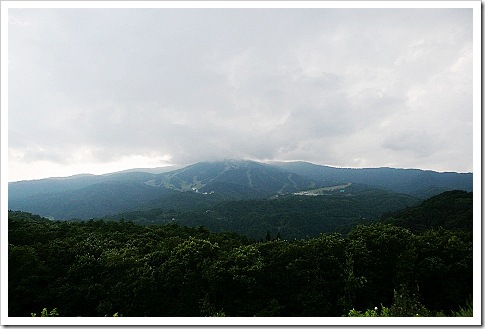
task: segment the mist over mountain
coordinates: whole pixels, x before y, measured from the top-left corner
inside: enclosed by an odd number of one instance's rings
[[[86,219],[111,215],[122,212],[158,208],[186,211],[198,210],[215,205],[224,201],[231,201],[272,198],[279,196],[296,194],[303,195],[326,195],[340,193],[351,195],[357,191],[377,189],[404,194],[422,199],[449,190],[473,191],[472,173],[442,173],[413,169],[376,168],[360,169],[335,168],[303,162],[279,163],[268,164],[251,161],[227,160],[215,162],[202,162],[178,169],[159,173],[130,170],[102,175],[79,175],[63,178],[54,178],[8,183],[9,209],[32,212],[46,217],[58,219]]]

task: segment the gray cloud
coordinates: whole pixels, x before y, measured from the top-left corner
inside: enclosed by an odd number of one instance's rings
[[[203,160],[234,157],[261,160],[304,160],[339,166],[382,166],[417,167],[439,170],[472,171],[472,9],[9,9],[9,137],[10,169],[19,163],[35,165],[40,160],[67,165],[85,161],[107,163],[129,156],[159,156],[176,164],[186,164]]]

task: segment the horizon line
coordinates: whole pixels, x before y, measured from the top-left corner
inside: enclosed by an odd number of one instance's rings
[[[8,181],[9,184],[14,183],[30,181],[38,181],[48,179],[64,179],[73,178],[81,176],[100,176],[130,172],[146,172],[146,170],[153,171],[159,169],[173,167],[177,169],[175,169],[154,174],[159,174],[172,171],[201,163],[213,163],[231,161],[241,162],[248,161],[262,164],[281,163],[305,163],[314,165],[339,169],[364,170],[367,169],[384,169],[407,170],[416,170],[440,173],[473,174],[473,171],[464,172],[451,170],[441,171],[430,169],[411,167],[393,167],[389,166],[369,167],[362,167],[342,166],[323,164],[302,160],[267,160],[239,159],[228,158],[223,160],[208,160],[185,164],[168,164],[163,166],[151,167],[140,167],[128,168],[120,170],[97,173],[91,173],[87,172],[74,174],[65,176],[51,176],[29,179],[24,179]]]

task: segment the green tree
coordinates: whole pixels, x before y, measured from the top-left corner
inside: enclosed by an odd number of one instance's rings
[[[354,306],[360,309],[369,309],[381,303],[389,305],[392,301],[394,288],[401,284],[412,280],[402,270],[408,268],[412,268],[414,259],[412,250],[414,243],[412,233],[406,229],[387,224],[373,224],[365,226],[359,226],[348,234],[348,253],[352,259],[351,263],[353,264],[352,274],[353,278],[360,278],[359,281],[365,283],[357,290],[353,290],[352,295],[355,302]]]
[[[161,265],[161,271],[159,272],[163,295],[170,296],[170,300],[164,301],[163,305],[165,309],[171,316],[194,316],[201,315],[200,310],[200,302],[205,296],[208,284],[207,276],[207,272],[219,251],[218,245],[207,240],[194,238],[191,237],[178,245],[172,252],[169,259]]]
[[[56,308],[52,309],[50,312],[46,309],[48,308],[43,308],[43,309],[40,316],[43,317],[54,317],[59,316],[59,315]],[[32,318],[33,317],[35,317],[38,315],[35,313],[31,313]]]

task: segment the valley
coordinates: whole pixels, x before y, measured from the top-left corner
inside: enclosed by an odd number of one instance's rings
[[[174,223],[173,213],[159,213],[169,222],[156,225],[141,225],[125,220],[52,221],[30,213],[10,211],[8,215],[9,239],[9,316],[28,316],[36,312],[42,316],[207,317],[340,317],[344,316],[441,317],[473,316],[473,281],[472,192],[452,191],[440,194],[405,210],[391,213],[378,220],[353,227],[343,234],[328,233],[302,239],[291,239],[269,233],[262,239],[254,239],[232,232],[214,232],[203,226],[189,227],[179,221]],[[287,220],[292,217],[299,221],[296,213],[288,212],[288,204],[261,203],[258,199],[221,205],[210,211],[216,213],[219,223],[238,214],[248,214],[245,208],[260,214],[271,213],[276,209],[289,216],[275,216],[272,220],[283,229]],[[318,197],[289,196],[290,200],[308,210],[307,201],[315,201]],[[260,219],[253,216],[246,224]]]
[[[468,316],[473,313],[472,299],[473,209],[472,174],[445,173],[392,169],[353,170],[324,167],[306,163],[278,165],[229,160],[222,162],[204,162],[162,173],[131,171],[98,176],[87,175],[10,183],[8,223],[9,245],[9,316],[25,316],[38,312],[44,316],[233,316],[317,316],[326,317],[359,316]],[[429,197],[422,196],[424,192],[442,191]]]

